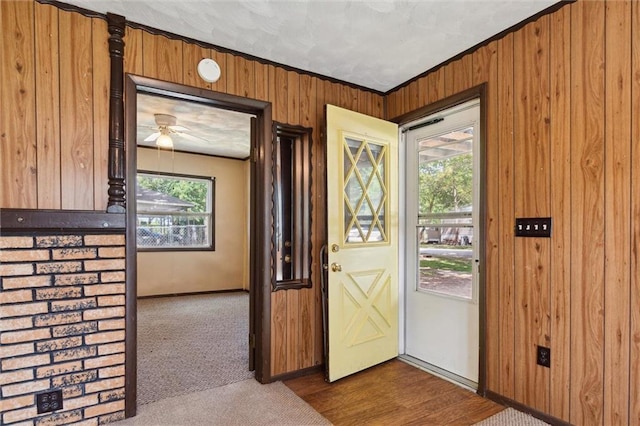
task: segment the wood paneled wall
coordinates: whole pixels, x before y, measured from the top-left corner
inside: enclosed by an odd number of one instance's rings
[[[279,291],[271,293],[271,375],[276,376],[319,365],[323,362],[322,324],[319,250],[324,241],[325,227],[324,174],[325,168],[323,122],[325,103],[331,103],[378,117],[383,117],[383,97],[377,94],[290,70],[192,44],[149,33],[139,29],[128,28],[125,39],[125,72],[212,90],[233,95],[268,101],[273,104],[273,121],[313,128],[313,163],[312,192],[313,196],[312,239],[313,260],[312,265],[312,288],[306,289]],[[222,75],[217,82],[210,84],[199,78],[196,71],[197,64],[204,57],[214,58],[221,67]]]
[[[109,59],[106,22],[98,18],[87,18],[76,13],[62,11],[52,6],[26,1],[3,1],[0,6],[2,59],[0,66],[0,100],[1,104],[0,125],[1,181],[0,206],[19,208],[101,210],[106,209],[108,126]]]
[[[105,210],[107,198],[108,110],[109,71],[108,35],[106,22],[100,18],[91,18],[32,1],[4,1],[0,2],[2,62],[0,68],[0,156],[0,207],[19,208]],[[313,288],[271,293],[272,310],[272,376],[322,364],[322,342],[319,250],[324,237],[324,181],[323,126],[324,104],[331,103],[378,117],[384,116],[382,95],[305,74],[128,27],[125,38],[125,72],[250,98],[270,101],[273,105],[273,120],[313,128],[313,265]],[[212,85],[197,76],[196,65],[204,57],[214,58],[222,68],[221,79]]]
[[[640,51],[640,4],[636,1],[580,1],[570,4],[468,54],[387,95],[387,118],[398,116],[472,86],[487,82],[486,218],[485,222],[488,390],[573,424],[590,425],[640,424],[640,181]],[[514,238],[513,229],[515,217],[553,217],[552,239]],[[535,365],[536,345],[551,347],[551,369]]]

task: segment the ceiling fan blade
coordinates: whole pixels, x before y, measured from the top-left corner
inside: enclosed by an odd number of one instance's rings
[[[192,135],[188,133],[176,132],[177,135],[186,139],[199,142],[209,142],[209,141],[203,138],[201,138],[197,136]]]
[[[168,126],[168,127],[171,131],[178,132],[182,132],[189,131],[189,129],[182,126],[176,125],[172,125],[174,126]]]
[[[152,134],[145,139],[144,138],[144,142],[152,142],[156,140],[161,134],[160,132],[157,132]]]

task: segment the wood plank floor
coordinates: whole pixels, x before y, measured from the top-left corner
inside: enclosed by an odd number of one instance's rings
[[[284,381],[288,387],[336,426],[353,425],[471,425],[499,412],[505,408],[470,391],[395,359],[330,384],[325,382],[323,374],[319,373]]]

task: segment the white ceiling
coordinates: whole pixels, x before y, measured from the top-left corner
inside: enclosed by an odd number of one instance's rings
[[[393,88],[556,3],[558,0],[179,0],[66,0],[66,2],[97,12],[119,14],[131,21],[275,62],[384,92]]]
[[[250,148],[250,119],[253,115],[218,108],[193,102],[147,94],[137,94],[137,142],[138,146],[156,147],[155,141],[143,141],[150,135],[159,131],[155,121],[155,114],[167,114],[176,117],[176,125],[187,129],[176,133],[169,134],[173,141],[173,149],[178,151],[199,153],[225,157],[245,159],[249,156]]]

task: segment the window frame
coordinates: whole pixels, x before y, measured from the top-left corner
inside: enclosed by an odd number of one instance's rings
[[[140,252],[182,252],[205,251],[215,251],[215,234],[216,178],[212,176],[194,175],[188,174],[138,169],[136,172],[136,216],[135,220],[136,224],[136,250]],[[138,227],[139,229],[138,219],[141,215],[140,211],[137,207],[137,183],[139,175],[152,175],[158,177],[162,177],[178,179],[204,181],[210,186],[209,199],[210,211],[201,214],[209,216],[209,243],[207,246],[187,247],[174,246],[166,247],[150,247],[146,246],[142,247],[138,245]]]

